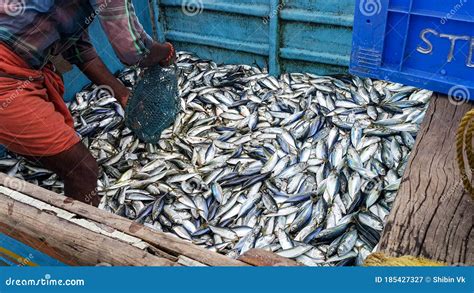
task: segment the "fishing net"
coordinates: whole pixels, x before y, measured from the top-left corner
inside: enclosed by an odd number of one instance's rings
[[[177,77],[177,68],[175,65],[165,68],[157,65],[146,70],[135,87],[125,110],[125,120],[126,126],[132,130],[138,138],[146,142],[153,143],[158,142],[162,132],[167,128],[173,124],[177,114],[180,111],[179,104]]]

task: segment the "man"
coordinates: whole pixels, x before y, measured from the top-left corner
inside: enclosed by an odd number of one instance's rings
[[[102,26],[116,54],[124,65],[137,65],[145,67],[157,64],[167,66],[174,62],[174,48],[170,43],[160,44],[154,41],[147,35],[138,21],[130,0],[0,0],[0,143],[11,151],[22,155],[55,172],[64,182],[66,196],[97,206],[100,200],[96,192],[98,172],[98,165],[86,147],[82,144],[73,127],[73,120],[63,100],[64,86],[61,78],[50,63],[51,56],[62,54],[65,59],[78,66],[83,73],[94,83],[111,87],[122,106],[126,105],[130,91],[110,73],[95,51],[88,38],[87,27],[97,14]]]

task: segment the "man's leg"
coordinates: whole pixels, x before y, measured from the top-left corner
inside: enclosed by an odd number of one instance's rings
[[[17,96],[11,93],[16,93],[18,81],[5,78],[0,79],[0,127],[0,143],[7,147],[11,151],[22,155],[56,173],[65,182],[65,195],[90,204],[98,205],[99,200],[95,192],[97,183],[98,169],[96,161],[82,143],[72,127],[66,123],[66,118],[71,119],[58,112],[53,103],[47,100],[46,92],[42,84],[31,83],[27,84],[29,90],[21,90]]]
[[[99,172],[98,166],[96,161],[85,146],[80,142],[69,149],[56,155],[41,157],[34,157],[26,156],[26,158],[41,165],[45,168],[49,169],[54,172],[64,181],[65,189],[65,195],[72,198],[98,207],[100,199],[97,193],[97,180]]]
[[[99,200],[96,195],[96,188],[98,172],[97,163],[80,140],[74,129],[73,119],[63,100],[64,86],[60,75],[53,71],[49,64],[40,71],[30,70],[23,60],[8,48],[0,44],[0,71],[22,78],[0,77],[0,144],[4,145],[11,151],[22,155],[40,163],[44,167],[56,172],[65,184],[65,195],[97,206]],[[31,75],[38,78],[30,79]]]

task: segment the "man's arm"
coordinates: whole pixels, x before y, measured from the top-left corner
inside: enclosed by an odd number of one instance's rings
[[[161,62],[166,59],[173,51],[168,45],[155,42],[145,31],[139,21],[135,13],[131,0],[89,0],[95,10],[100,12],[98,16],[102,27],[106,34],[116,54],[122,63],[126,65],[138,65],[143,67],[147,67]],[[168,64],[160,64],[163,65],[170,65]]]
[[[115,77],[107,68],[98,55],[89,39],[87,30],[85,31],[78,40],[74,40],[73,45],[66,50],[62,54],[65,59],[71,63],[76,65],[92,82],[98,85],[107,85],[113,89],[115,97],[123,107],[125,107],[130,93],[128,89],[118,80]]]
[[[99,16],[102,27],[106,33],[111,44],[116,54],[124,65],[138,65],[142,67],[148,67],[157,64],[162,66],[166,66],[174,62],[175,56],[169,56],[175,52],[168,44],[161,44],[154,41],[144,31],[135,14],[133,6],[130,0],[90,0],[92,5],[96,11],[100,11]],[[92,45],[89,38],[86,30],[81,36],[79,40],[74,40],[74,45],[67,50],[63,55],[70,62],[78,66],[83,73],[93,82],[100,85],[107,85],[111,87],[118,101],[124,106],[126,105],[130,91],[116,79],[100,59]]]
[[[115,97],[125,109],[130,93],[127,87],[124,86],[108,69],[99,56],[85,63],[77,65],[82,72],[96,85],[106,85],[110,87],[113,91]]]

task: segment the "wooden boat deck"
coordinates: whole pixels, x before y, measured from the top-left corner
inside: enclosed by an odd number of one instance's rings
[[[472,197],[464,190],[456,160],[455,138],[458,125],[465,113],[473,108],[473,104],[465,103],[458,105],[452,104],[446,96],[434,94],[419,133],[401,184],[398,194],[384,230],[378,250],[392,256],[400,256],[405,255],[420,256],[454,265],[474,265],[474,240],[473,229],[474,209]]]

